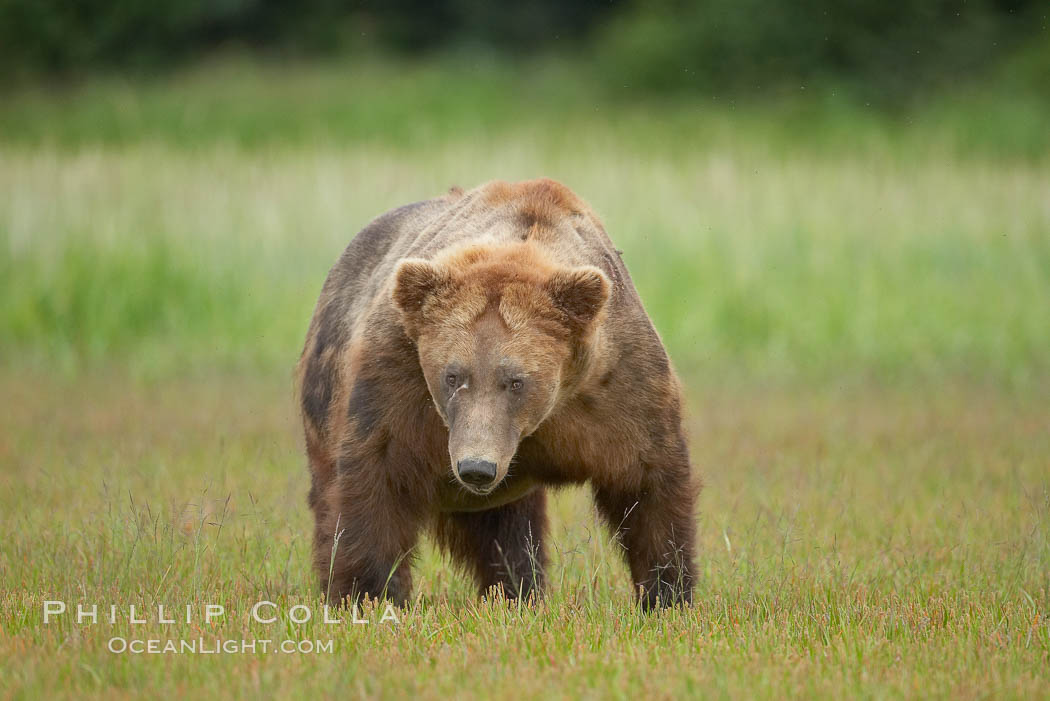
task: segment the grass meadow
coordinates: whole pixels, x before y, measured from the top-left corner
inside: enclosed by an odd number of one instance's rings
[[[557,65],[532,68],[261,66],[231,61],[148,80],[98,78],[72,86],[14,89],[0,104],[0,698],[243,697],[873,697],[1050,697],[1050,162],[1045,102],[948,95],[900,113],[875,112],[831,95],[753,103],[708,99],[638,99],[597,90]],[[582,490],[558,491],[553,507],[551,587],[533,608],[478,601],[469,582],[428,543],[417,554],[416,599],[398,623],[324,625],[309,561],[308,481],[292,391],[292,371],[324,274],[354,233],[385,209],[493,178],[522,179],[544,175],[564,181],[591,203],[613,237],[686,385],[693,464],[706,482],[698,516],[699,574],[694,606],[647,617],[634,609],[626,568]],[[307,654],[114,654],[107,649],[112,639],[332,641],[332,651]],[[45,600],[118,607],[117,623],[77,624],[71,613],[44,625]],[[247,612],[263,597],[280,606],[276,624],[254,623]],[[299,626],[286,618],[295,604],[311,605],[315,619]],[[180,612],[174,625],[157,622],[158,603]],[[129,605],[148,610],[146,624],[129,623]],[[203,608],[223,604],[227,615],[205,622]]]

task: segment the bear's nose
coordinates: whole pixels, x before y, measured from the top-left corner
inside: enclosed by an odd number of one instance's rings
[[[457,470],[460,477],[465,483],[475,487],[484,487],[492,483],[496,475],[497,469],[496,463],[488,461],[476,459],[465,459],[459,461],[457,465]]]

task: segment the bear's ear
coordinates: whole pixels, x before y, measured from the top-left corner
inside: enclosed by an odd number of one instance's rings
[[[447,286],[451,279],[449,272],[423,259],[408,258],[401,261],[395,272],[395,283],[392,294],[392,299],[411,327],[417,327],[422,320],[422,312],[427,299]]]
[[[546,283],[545,288],[557,308],[566,314],[572,324],[582,330],[586,329],[602,310],[610,297],[610,285],[604,273],[596,267],[586,266],[555,272]]]

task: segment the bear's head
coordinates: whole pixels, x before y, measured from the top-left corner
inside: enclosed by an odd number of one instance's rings
[[[467,490],[477,494],[488,494],[506,477],[520,441],[535,431],[557,406],[583,369],[609,299],[610,285],[605,275],[596,267],[561,267],[532,245],[523,243],[497,246],[474,246],[431,260],[405,259],[397,267],[392,295],[406,333],[416,343],[421,368],[435,407],[449,429],[449,453],[454,474]]]

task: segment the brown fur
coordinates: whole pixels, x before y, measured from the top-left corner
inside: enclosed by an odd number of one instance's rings
[[[332,601],[369,593],[405,603],[411,590],[411,558],[421,529],[429,528],[449,554],[474,575],[482,591],[496,586],[512,597],[541,592],[546,551],[545,487],[589,481],[600,513],[619,539],[644,606],[689,602],[693,585],[694,507],[699,485],[692,475],[682,428],[680,386],[622,262],[597,218],[571,190],[548,179],[514,184],[497,182],[401,208],[376,219],[353,240],[328,276],[315,310],[297,372],[312,482],[309,501],[315,515],[315,561],[322,589]],[[443,393],[444,364],[450,357],[484,358],[514,357],[529,383],[550,391],[529,390],[520,401],[492,396],[514,408],[503,423],[489,425],[485,411],[454,423],[455,393]],[[501,446],[499,485],[487,494],[466,492],[459,484],[450,456],[459,437]],[[513,433],[497,441],[501,427],[511,426]]]

